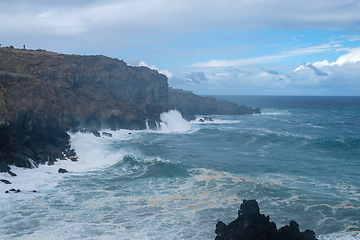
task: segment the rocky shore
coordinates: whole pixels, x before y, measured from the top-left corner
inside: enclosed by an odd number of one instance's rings
[[[28,168],[36,167],[38,164],[51,163],[62,157],[69,159],[75,154],[70,145],[68,131],[76,131],[85,128],[95,132],[102,128],[119,129],[146,129],[146,122],[150,128],[155,128],[161,113],[173,109],[179,110],[187,119],[191,119],[196,114],[248,114],[259,113],[260,109],[253,109],[233,103],[197,96],[190,92],[169,88],[166,76],[146,67],[135,67],[127,65],[124,61],[99,55],[95,56],[66,55],[42,50],[31,50],[2,47],[0,52],[0,171],[15,175],[10,170],[11,165]]]

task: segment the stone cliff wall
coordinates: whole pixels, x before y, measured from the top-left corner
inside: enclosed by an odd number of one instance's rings
[[[89,86],[95,90],[99,90],[115,99],[130,102],[141,102],[167,104],[168,100],[167,89],[168,85],[166,76],[158,73],[157,71],[144,67],[136,67],[128,66],[124,61],[103,56],[89,56],[67,55],[51,53],[43,51],[16,50],[5,48],[0,48],[2,54],[0,57],[0,71],[5,72],[10,76],[15,77],[15,75],[22,76],[27,75],[60,87],[69,88],[79,88]]]
[[[34,51],[0,48],[0,171],[7,171],[6,165],[14,165],[24,167],[32,167],[28,157],[38,163],[53,161],[69,148],[69,137],[66,133],[69,129],[83,127],[98,129],[102,127],[140,129],[145,128],[145,120],[150,119],[150,123],[158,120],[161,112],[168,110],[168,89],[167,78],[156,71],[143,67],[131,67],[122,61],[102,56],[84,56],[64,55],[43,51]]]
[[[260,109],[254,109],[209,97],[201,97],[190,92],[168,88],[167,77],[146,67],[136,67],[128,66],[124,61],[103,56],[89,56],[67,55],[44,51],[7,48],[0,48],[0,172],[9,170],[8,165],[12,164],[23,167],[32,167],[29,157],[37,163],[51,162],[60,157],[61,153],[69,150],[69,137],[66,131],[75,128],[114,128],[144,129],[146,119],[150,126],[156,126],[155,121],[159,121],[160,114],[170,109],[178,109],[187,120],[198,114],[248,114],[259,113]]]

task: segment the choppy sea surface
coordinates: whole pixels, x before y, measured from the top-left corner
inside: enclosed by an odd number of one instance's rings
[[[176,110],[161,114],[162,120],[157,130],[101,130],[111,133],[114,137],[97,137],[88,133],[71,134],[71,143],[79,158],[78,162],[58,160],[54,166],[42,165],[34,169],[11,168],[18,177],[11,177],[6,173],[0,173],[0,178],[12,181],[11,185],[0,183],[0,239],[189,239],[198,240],[215,238],[215,224],[220,220],[228,223],[236,218],[239,205],[243,199],[257,199],[262,214],[269,215],[279,228],[293,220],[298,222],[301,230],[313,229],[319,239],[360,239],[360,97],[303,97],[249,96],[216,96],[219,98],[262,109],[262,114],[238,116],[210,116],[214,121],[199,122],[200,116],[194,121],[186,122]],[[19,193],[5,193],[9,188],[22,189]],[[65,168],[70,172],[63,174],[57,173],[59,167]]]

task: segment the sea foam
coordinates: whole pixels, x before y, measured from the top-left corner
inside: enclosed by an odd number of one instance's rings
[[[191,124],[184,119],[183,118],[181,114],[181,113],[176,110],[170,110],[170,111],[162,113],[160,116],[161,119],[159,131],[163,132],[164,133],[185,133],[190,131],[191,129]]]

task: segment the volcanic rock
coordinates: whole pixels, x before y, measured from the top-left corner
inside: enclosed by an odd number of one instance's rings
[[[60,168],[58,169],[58,173],[67,173],[68,171],[66,169]]]
[[[258,203],[254,200],[243,200],[243,202],[240,206],[240,210],[238,212],[238,218],[227,225],[220,220],[216,225],[216,229],[215,233],[217,234],[215,240],[316,240],[315,232],[307,229],[305,232],[300,232],[299,226],[295,221],[291,221],[289,226],[285,226],[277,230],[276,224],[274,222],[270,222],[270,217],[260,214]]]
[[[0,179],[0,181],[6,184],[11,184],[11,182],[5,179]]]

